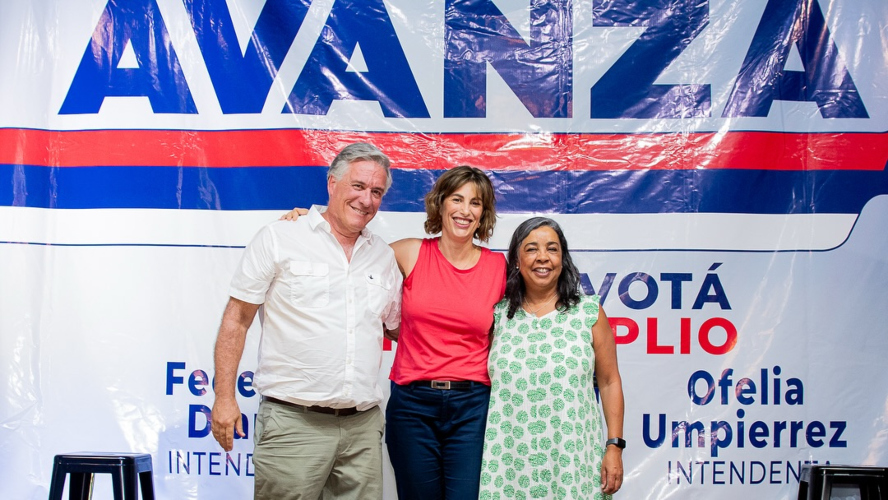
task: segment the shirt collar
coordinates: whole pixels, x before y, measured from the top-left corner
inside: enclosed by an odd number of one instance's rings
[[[332,230],[329,222],[321,214],[326,211],[327,207],[323,205],[312,205],[307,216],[310,226],[313,230],[317,230],[319,226],[332,235]],[[366,239],[368,244],[372,244],[371,231],[365,227],[361,232],[356,242],[356,243]]]

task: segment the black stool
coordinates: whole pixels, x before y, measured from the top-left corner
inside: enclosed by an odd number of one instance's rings
[[[93,475],[97,473],[111,473],[115,500],[137,500],[139,495],[137,483],[141,483],[142,500],[154,500],[154,496],[151,454],[129,453],[80,452],[55,456],[49,495],[49,500],[62,500],[66,474],[70,474],[69,500],[87,500],[91,499]]]
[[[828,464],[813,465],[803,465],[800,475],[798,500],[815,500],[839,498],[854,498],[862,500],[883,500],[888,498],[888,468],[875,466],[855,466]]]

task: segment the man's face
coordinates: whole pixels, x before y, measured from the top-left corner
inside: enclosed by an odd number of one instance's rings
[[[341,179],[328,178],[328,184],[329,202],[326,214],[330,223],[334,230],[349,237],[356,237],[375,216],[380,205],[386,186],[386,174],[383,167],[372,161],[360,160],[351,163]]]

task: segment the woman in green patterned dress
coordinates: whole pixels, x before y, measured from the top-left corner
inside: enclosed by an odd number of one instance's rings
[[[505,298],[496,306],[488,366],[492,384],[482,468],[480,498],[484,500],[542,498],[607,499],[620,488],[623,480],[622,449],[626,446],[622,436],[624,402],[613,333],[597,296],[581,295],[579,285],[579,272],[571,259],[566,241],[559,225],[551,219],[539,217],[523,222],[515,231],[508,252],[508,274]],[[603,438],[602,415],[593,385],[593,371],[597,379],[608,439]]]

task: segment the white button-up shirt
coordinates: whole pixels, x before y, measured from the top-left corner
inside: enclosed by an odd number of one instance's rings
[[[247,247],[231,283],[230,296],[245,302],[264,305],[258,365],[253,384],[261,395],[305,405],[319,405],[334,408],[356,407],[364,410],[379,404],[383,396],[377,380],[382,358],[383,324],[391,330],[399,326],[402,277],[391,249],[383,240],[365,229],[355,243],[350,262],[333,234],[329,224],[314,206],[308,214],[295,222],[277,221],[262,228]]]

